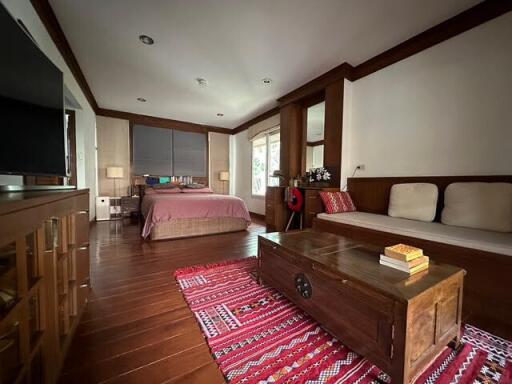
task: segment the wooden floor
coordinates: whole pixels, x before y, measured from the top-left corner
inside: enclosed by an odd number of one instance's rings
[[[206,383],[211,384],[224,383],[224,379],[212,357],[196,322],[177,288],[173,275],[174,270],[181,267],[256,255],[258,234],[264,232],[263,223],[255,218],[248,231],[189,239],[151,242],[143,241],[139,238],[137,226],[123,226],[119,223],[105,222],[95,224],[91,231],[91,266],[92,290],[89,302],[79,325],[62,371],[61,383]]]

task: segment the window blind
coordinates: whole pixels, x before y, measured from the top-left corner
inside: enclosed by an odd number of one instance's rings
[[[207,174],[207,136],[204,134],[174,130],[173,134],[174,144],[173,152],[174,168],[174,175],[184,175],[205,177]]]
[[[134,125],[132,132],[133,164],[133,173],[136,175],[142,175],[147,174],[157,176],[190,176],[207,177],[207,135],[202,133],[188,132],[170,129],[152,127],[141,125]]]
[[[133,173],[137,175],[142,175],[146,174],[160,176],[172,175],[173,167],[173,157],[172,153],[173,143],[173,131],[168,129],[151,127],[140,125],[134,125],[132,133],[133,157]]]

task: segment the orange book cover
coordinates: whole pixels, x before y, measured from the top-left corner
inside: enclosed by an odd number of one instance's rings
[[[403,244],[399,244],[391,246],[385,248],[385,255],[392,258],[403,261],[408,262],[419,257],[423,256],[423,250],[415,247]]]

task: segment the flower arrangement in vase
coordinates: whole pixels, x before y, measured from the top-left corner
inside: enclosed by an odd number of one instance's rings
[[[329,171],[324,167],[318,167],[320,168],[316,168],[310,169],[310,170],[307,175],[307,180],[309,183],[313,183],[319,185],[328,185],[331,179],[331,175]]]

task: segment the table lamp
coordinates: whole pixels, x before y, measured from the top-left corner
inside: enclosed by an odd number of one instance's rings
[[[229,181],[229,172],[227,171],[220,171],[219,174],[219,180],[223,182],[222,185],[223,186],[222,189],[223,194],[225,194],[224,190],[225,182],[228,181]]]
[[[114,192],[116,198],[117,196],[116,179],[122,179],[124,174],[123,169],[122,167],[107,167],[106,170],[106,177],[110,179],[114,179]]]

